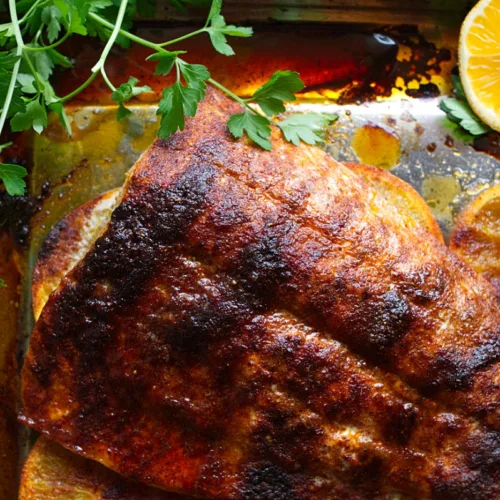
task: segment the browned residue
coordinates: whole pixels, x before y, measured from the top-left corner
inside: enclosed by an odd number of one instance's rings
[[[185,60],[206,65],[214,78],[241,96],[250,95],[276,71],[284,68],[299,72],[306,86],[303,96],[314,98],[325,98],[344,103],[368,101],[401,93],[403,97],[436,96],[446,89],[446,79],[454,62],[450,51],[424,39],[415,28],[382,29],[378,31],[340,31],[326,25],[296,25],[291,33],[289,27],[260,27],[251,39],[231,39],[236,55],[229,58],[217,53],[199,36],[177,44],[174,48],[187,50]],[[131,74],[152,87],[154,93],[140,95],[142,102],[156,102],[160,96],[162,89],[173,82],[174,72],[166,77],[154,74],[155,62],[144,60],[152,51],[136,44],[125,52],[117,48],[108,60],[108,75],[115,84],[125,82]],[[99,49],[95,42],[82,46],[79,40],[78,44],[66,45],[63,51],[75,58],[75,69],[64,73],[57,86],[59,94],[64,95],[86,80],[90,69],[98,58]],[[102,79],[97,78],[77,99],[87,102],[111,102],[109,89]],[[190,31],[188,27],[168,29],[169,39]]]
[[[445,145],[450,148],[454,147],[454,139],[449,135],[447,135],[444,142]]]
[[[500,160],[500,134],[497,132],[491,132],[483,136],[476,138],[473,144],[474,148],[478,151],[484,152],[489,154]]]

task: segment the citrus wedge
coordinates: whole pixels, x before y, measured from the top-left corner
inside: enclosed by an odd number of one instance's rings
[[[30,453],[22,469],[18,500],[174,500],[190,500],[190,497],[186,497],[160,490],[126,479],[98,463],[72,453],[56,443],[42,436],[37,441]]]
[[[460,214],[450,240],[450,249],[474,269],[477,273],[481,274],[492,283],[500,298],[500,184],[483,192]]]
[[[399,178],[380,168],[363,164],[348,162],[343,164],[354,171],[373,187],[392,204],[415,221],[416,224],[429,232],[442,242],[444,242],[443,237],[438,224],[425,200],[421,197],[415,189]]]
[[[465,93],[469,103],[481,120],[495,130],[500,131],[500,0],[480,0],[467,16],[461,28],[459,44],[459,64],[460,74]]]

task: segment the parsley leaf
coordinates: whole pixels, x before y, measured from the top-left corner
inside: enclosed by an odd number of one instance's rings
[[[178,130],[183,130],[185,126],[185,116],[193,117],[196,113],[198,104],[203,98],[203,93],[200,89],[184,86],[178,80],[172,87],[166,88],[163,92],[162,98],[159,103],[158,114],[162,115],[159,132],[161,138],[165,139]]]
[[[63,104],[57,101],[52,103],[48,106],[52,111],[56,112],[59,117],[61,123],[67,132],[69,137],[72,138],[72,129],[67,115],[64,108]]]
[[[461,81],[458,75],[452,75],[452,81],[454,88],[454,92],[455,98],[444,98],[440,103],[440,108],[446,113],[449,120],[459,125],[464,131],[473,136],[477,136],[485,134],[492,130],[485,124],[478,118],[468,103]],[[469,139],[465,135],[464,138]],[[468,140],[464,142],[469,142]]]
[[[34,75],[25,73],[19,73],[17,76],[17,80],[21,86],[21,90],[25,93],[32,94],[34,94],[38,91],[35,87],[35,80]]]
[[[12,76],[13,68],[19,58],[13,54],[8,52],[0,52],[0,109],[3,109],[5,102],[10,81]],[[10,117],[15,113],[24,111],[25,105],[22,96],[22,90],[19,82],[16,82],[13,97],[10,103],[7,116]]]
[[[244,27],[240,27],[232,25],[226,25],[224,17],[218,13],[213,15],[210,22],[212,24],[206,29],[209,34],[213,47],[220,53],[227,56],[231,56],[235,54],[234,50],[232,48],[227,42],[226,36],[243,37],[248,37],[252,36],[253,32],[252,28]]]
[[[6,189],[7,193],[12,196],[19,195],[23,195],[26,187],[26,182],[22,179],[28,174],[25,168],[21,166],[13,164],[4,164],[0,163],[0,179],[2,179]]]
[[[158,61],[158,63],[155,70],[155,74],[158,75],[165,76],[169,74],[175,63],[177,59],[180,54],[185,54],[186,51],[166,51],[162,52],[158,52],[151,55],[146,60]]]
[[[41,19],[43,23],[47,26],[47,37],[50,43],[53,43],[58,37],[59,33],[61,29],[60,19],[62,18],[62,14],[58,7],[54,5],[46,7],[42,10]]]
[[[253,29],[246,27],[240,27],[232,25],[226,25],[224,17],[220,14],[222,6],[222,0],[213,0],[210,9],[205,27],[205,31],[207,31],[210,37],[212,44],[216,51],[224,55],[229,56],[234,55],[234,51],[227,42],[226,36],[245,37],[250,37],[253,33]]]
[[[243,113],[232,115],[228,122],[228,127],[230,131],[235,138],[240,138],[245,131],[249,138],[265,150],[271,150],[272,146],[269,139],[271,134],[270,122],[266,117],[252,113],[246,109]]]
[[[162,115],[159,132],[159,136],[165,139],[178,130],[183,130],[185,125],[184,115],[191,117],[195,115],[197,110],[198,104],[205,96],[206,82],[210,77],[210,74],[205,66],[198,64],[190,64],[177,58],[176,63],[186,83],[185,87],[179,79],[172,87],[166,88],[163,92],[162,98],[159,103],[158,114]]]
[[[330,115],[314,113],[307,113],[305,114],[294,114],[281,121],[276,123],[282,131],[286,140],[298,146],[301,141],[312,145],[322,141],[322,137],[319,135],[324,128],[339,117],[336,115]]]
[[[296,99],[294,93],[304,89],[304,84],[299,77],[298,73],[290,71],[278,71],[273,74],[269,80],[256,91],[250,100],[257,102],[266,115],[271,116],[278,114],[285,111],[285,107],[282,101],[292,101]]]
[[[451,77],[455,95],[458,99],[466,101],[465,91],[464,91],[462,83],[459,76],[454,74]]]
[[[447,113],[449,119],[457,123],[468,132],[472,135],[476,136],[485,134],[491,130],[488,126],[483,123],[475,114],[467,102],[452,98],[446,98],[442,100],[440,105],[441,109]]]
[[[6,288],[7,286],[3,279],[1,277],[0,279],[0,288]]]
[[[127,102],[136,96],[145,93],[151,93],[152,89],[148,86],[139,86],[135,85],[140,81],[134,77],[130,77],[127,83],[121,84],[111,95],[112,99],[119,105],[117,112],[117,120],[120,121],[131,114],[131,111],[124,106],[124,103]]]
[[[70,59],[66,56],[54,49],[48,49],[47,51],[55,65],[58,65],[65,68],[71,68],[74,66],[73,65]]]
[[[50,55],[48,51],[36,51],[31,54],[28,57],[32,58],[35,67],[37,72],[41,75],[44,80],[48,80],[52,74],[55,63]],[[39,46],[37,45],[33,45],[34,47]]]
[[[206,24],[208,25],[214,16],[219,15],[222,7],[222,0],[212,0],[212,1],[209,13],[207,17],[207,21]]]
[[[200,100],[204,97],[205,93],[206,85],[205,81],[210,78],[210,74],[208,70],[204,65],[198,64],[189,64],[182,60],[178,60],[179,67],[181,72],[189,87],[200,90],[202,94]]]
[[[46,109],[38,100],[34,100],[27,103],[25,111],[16,113],[12,118],[10,122],[11,128],[14,132],[26,130],[30,129],[32,127],[39,135],[47,125],[47,114]]]

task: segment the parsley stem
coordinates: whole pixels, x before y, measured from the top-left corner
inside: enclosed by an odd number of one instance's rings
[[[253,113],[259,115],[266,116],[260,113],[255,109],[250,106],[246,100],[241,98],[212,78],[207,80],[209,83],[223,92],[231,98]]]
[[[50,45],[46,46],[35,47],[31,47],[26,45],[24,48],[24,50],[32,52],[43,51],[53,49],[62,44],[72,33],[68,30],[63,37],[57,41]]]
[[[164,49],[158,44],[151,42],[122,29],[119,29],[119,34],[139,44],[152,49],[159,52],[169,52]],[[112,29],[116,26],[106,20],[93,12],[89,12],[87,16],[108,29]]]
[[[47,3],[46,1],[42,0],[36,0],[31,6],[21,19],[19,20],[19,24],[21,24],[25,22],[29,17],[35,8],[36,8],[42,3]]]
[[[120,29],[122,24],[126,10],[128,0],[122,0],[119,9],[115,25],[110,24],[106,20],[105,24],[109,28],[113,30],[98,61],[91,70],[92,72],[88,79],[84,82],[76,89],[59,100],[64,103],[80,93],[83,90],[96,78],[99,73],[101,73],[107,84],[112,88],[114,87],[107,77],[107,76],[104,70],[104,64],[119,33],[127,33]],[[104,20],[98,16],[96,20],[102,24]],[[89,16],[94,13],[89,12]]]
[[[31,72],[32,73],[36,84],[37,92],[37,96],[38,98],[43,90],[42,85],[39,79],[38,74],[28,54],[27,54],[23,51],[22,57],[25,60],[29,67]]]
[[[117,32],[123,36],[134,42],[158,52],[168,52],[163,47],[166,43],[158,44],[151,42],[120,28]],[[239,97],[214,79],[210,78],[208,82],[223,92],[231,98],[255,114],[262,115],[253,108],[243,99]],[[116,28],[113,24],[109,22],[93,12],[89,12],[88,16],[98,23],[110,29]],[[188,37],[186,34],[185,36],[168,43],[172,43]],[[189,36],[199,32],[206,31],[206,27],[193,33]]]
[[[42,27],[40,27],[37,31],[35,36],[34,39],[34,43],[37,44],[38,44],[38,41],[42,34]]]
[[[17,44],[16,51],[16,55],[18,59],[14,65],[11,77],[3,105],[2,111],[0,117],[0,133],[1,135],[7,117],[14,92],[18,74],[24,45],[19,25],[16,8],[16,0],[9,0],[9,8],[14,32]]]
[[[64,103],[71,99],[82,91],[96,78],[99,73],[100,72],[93,72],[87,80],[83,83],[76,89],[70,93],[60,99],[61,103]]]
[[[177,43],[184,40],[202,33],[206,32],[206,28],[205,27],[200,29],[182,36],[178,38],[171,40],[158,44],[158,46],[162,47],[173,44]]]
[[[101,74],[104,80],[113,93],[115,90],[116,92],[116,88],[112,83],[106,73],[104,66],[101,69]]]
[[[124,18],[128,2],[128,0],[121,0],[119,9],[115,23],[111,35],[106,44],[97,64],[92,68],[92,72],[98,72],[103,68],[105,61],[121,30],[121,26]]]

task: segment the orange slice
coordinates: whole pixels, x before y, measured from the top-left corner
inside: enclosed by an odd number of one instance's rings
[[[500,131],[500,0],[480,0],[470,12],[462,25],[459,43],[459,64],[460,74],[465,93],[469,103],[475,112],[484,122],[495,130]]]
[[[413,219],[417,225],[423,228],[433,235],[442,242],[444,242],[439,226],[426,202],[418,193],[414,188],[399,178],[380,168],[368,165],[350,162],[346,162],[343,164],[352,170],[362,177],[368,183],[374,187],[376,191],[386,198],[388,202],[394,205],[405,214]]]
[[[497,294],[500,298],[500,184],[485,191],[476,198],[460,215],[450,241],[450,249],[476,271],[490,281],[497,290]]]
[[[102,465],[74,454],[55,443],[42,436],[38,440],[31,451],[24,465],[22,472],[18,500],[166,500],[189,500],[191,498],[160,490],[126,479],[107,469]]]

